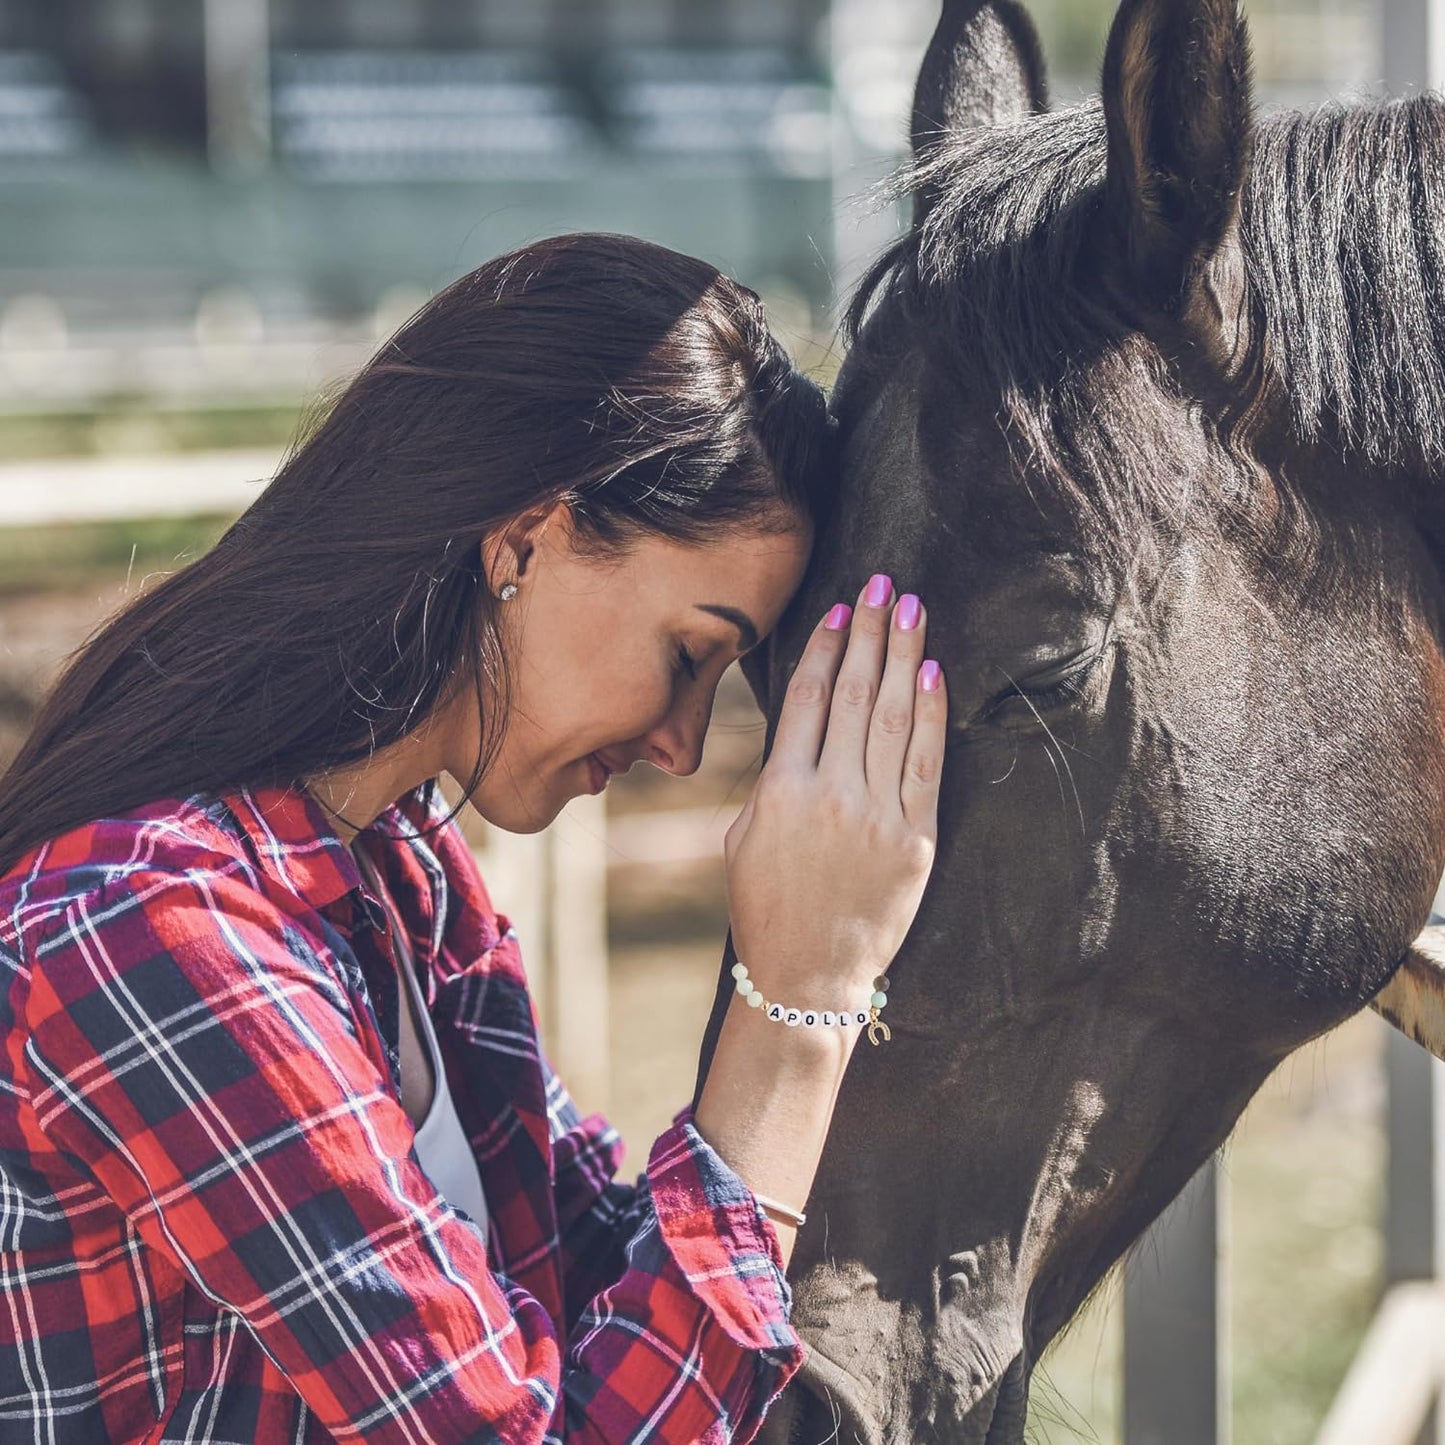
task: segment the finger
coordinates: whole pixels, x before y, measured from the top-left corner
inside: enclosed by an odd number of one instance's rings
[[[947,710],[947,691],[941,670],[935,661],[926,660],[917,672],[913,727],[903,768],[900,793],[905,818],[918,831],[936,840],[939,793],[946,740]]]
[[[870,792],[880,801],[898,805],[901,795],[901,777],[914,725],[918,671],[923,659],[926,618],[918,597],[906,593],[894,608],[887,638],[887,657],[868,732],[865,753],[865,774]]]
[[[891,580],[883,574],[875,574],[860,594],[849,634],[847,647],[834,684],[819,768],[836,774],[840,780],[856,781],[860,788],[865,785],[864,759],[867,736],[880,685],[892,609],[893,589]]]
[[[828,710],[836,676],[846,647],[852,609],[845,604],[838,604],[815,627],[787,687],[775,731],[768,765],[816,767],[827,723]]]

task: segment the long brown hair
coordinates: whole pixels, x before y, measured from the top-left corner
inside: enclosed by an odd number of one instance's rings
[[[475,788],[499,742],[505,714],[505,673],[480,542],[496,527],[543,503],[568,502],[587,548],[615,551],[645,533],[698,542],[730,527],[817,518],[830,477],[826,400],[770,335],[757,296],[703,262],[630,237],[578,233],[539,242],[481,265],[430,300],[380,348],[212,550],[131,600],[70,658],[0,784],[0,876],[40,841],[157,798],[243,785],[292,784],[308,774],[357,760],[402,737],[464,685],[473,687],[487,739],[465,791]]]

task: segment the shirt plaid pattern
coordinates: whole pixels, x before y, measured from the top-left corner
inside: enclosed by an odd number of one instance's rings
[[[544,1058],[514,931],[494,910],[455,820],[425,837],[414,831],[445,816],[444,801],[430,783],[387,808],[357,842],[376,863],[413,945],[455,1106],[478,1159],[490,1213],[489,1240],[438,1194],[418,1165],[398,1086],[398,990],[385,911],[314,799],[300,790],[268,787],[166,799],[72,830],[32,850],[0,883],[0,1440],[48,1445],[138,1442],[395,1442],[747,1441],[802,1359],[776,1236],[752,1193],[679,1112],[634,1185],[616,1180],[622,1142],[599,1115],[583,1118]]]

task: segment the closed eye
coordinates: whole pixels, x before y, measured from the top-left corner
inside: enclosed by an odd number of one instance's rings
[[[1007,696],[1026,699],[1041,711],[1059,706],[1080,696],[1089,669],[1081,669],[1078,673],[1047,687],[1024,687],[1011,689]]]
[[[1071,704],[1083,694],[1090,677],[1104,650],[1096,645],[1042,674],[1016,681],[1010,678],[1009,685],[986,702],[976,716],[975,722],[1034,721],[1035,716]]]

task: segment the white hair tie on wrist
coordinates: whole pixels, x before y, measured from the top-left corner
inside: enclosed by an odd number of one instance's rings
[[[806,1214],[795,1210],[754,1191],[754,1196],[760,1206],[765,1212],[776,1213],[784,1217],[784,1222],[791,1223],[794,1227],[801,1228],[806,1221]]]

